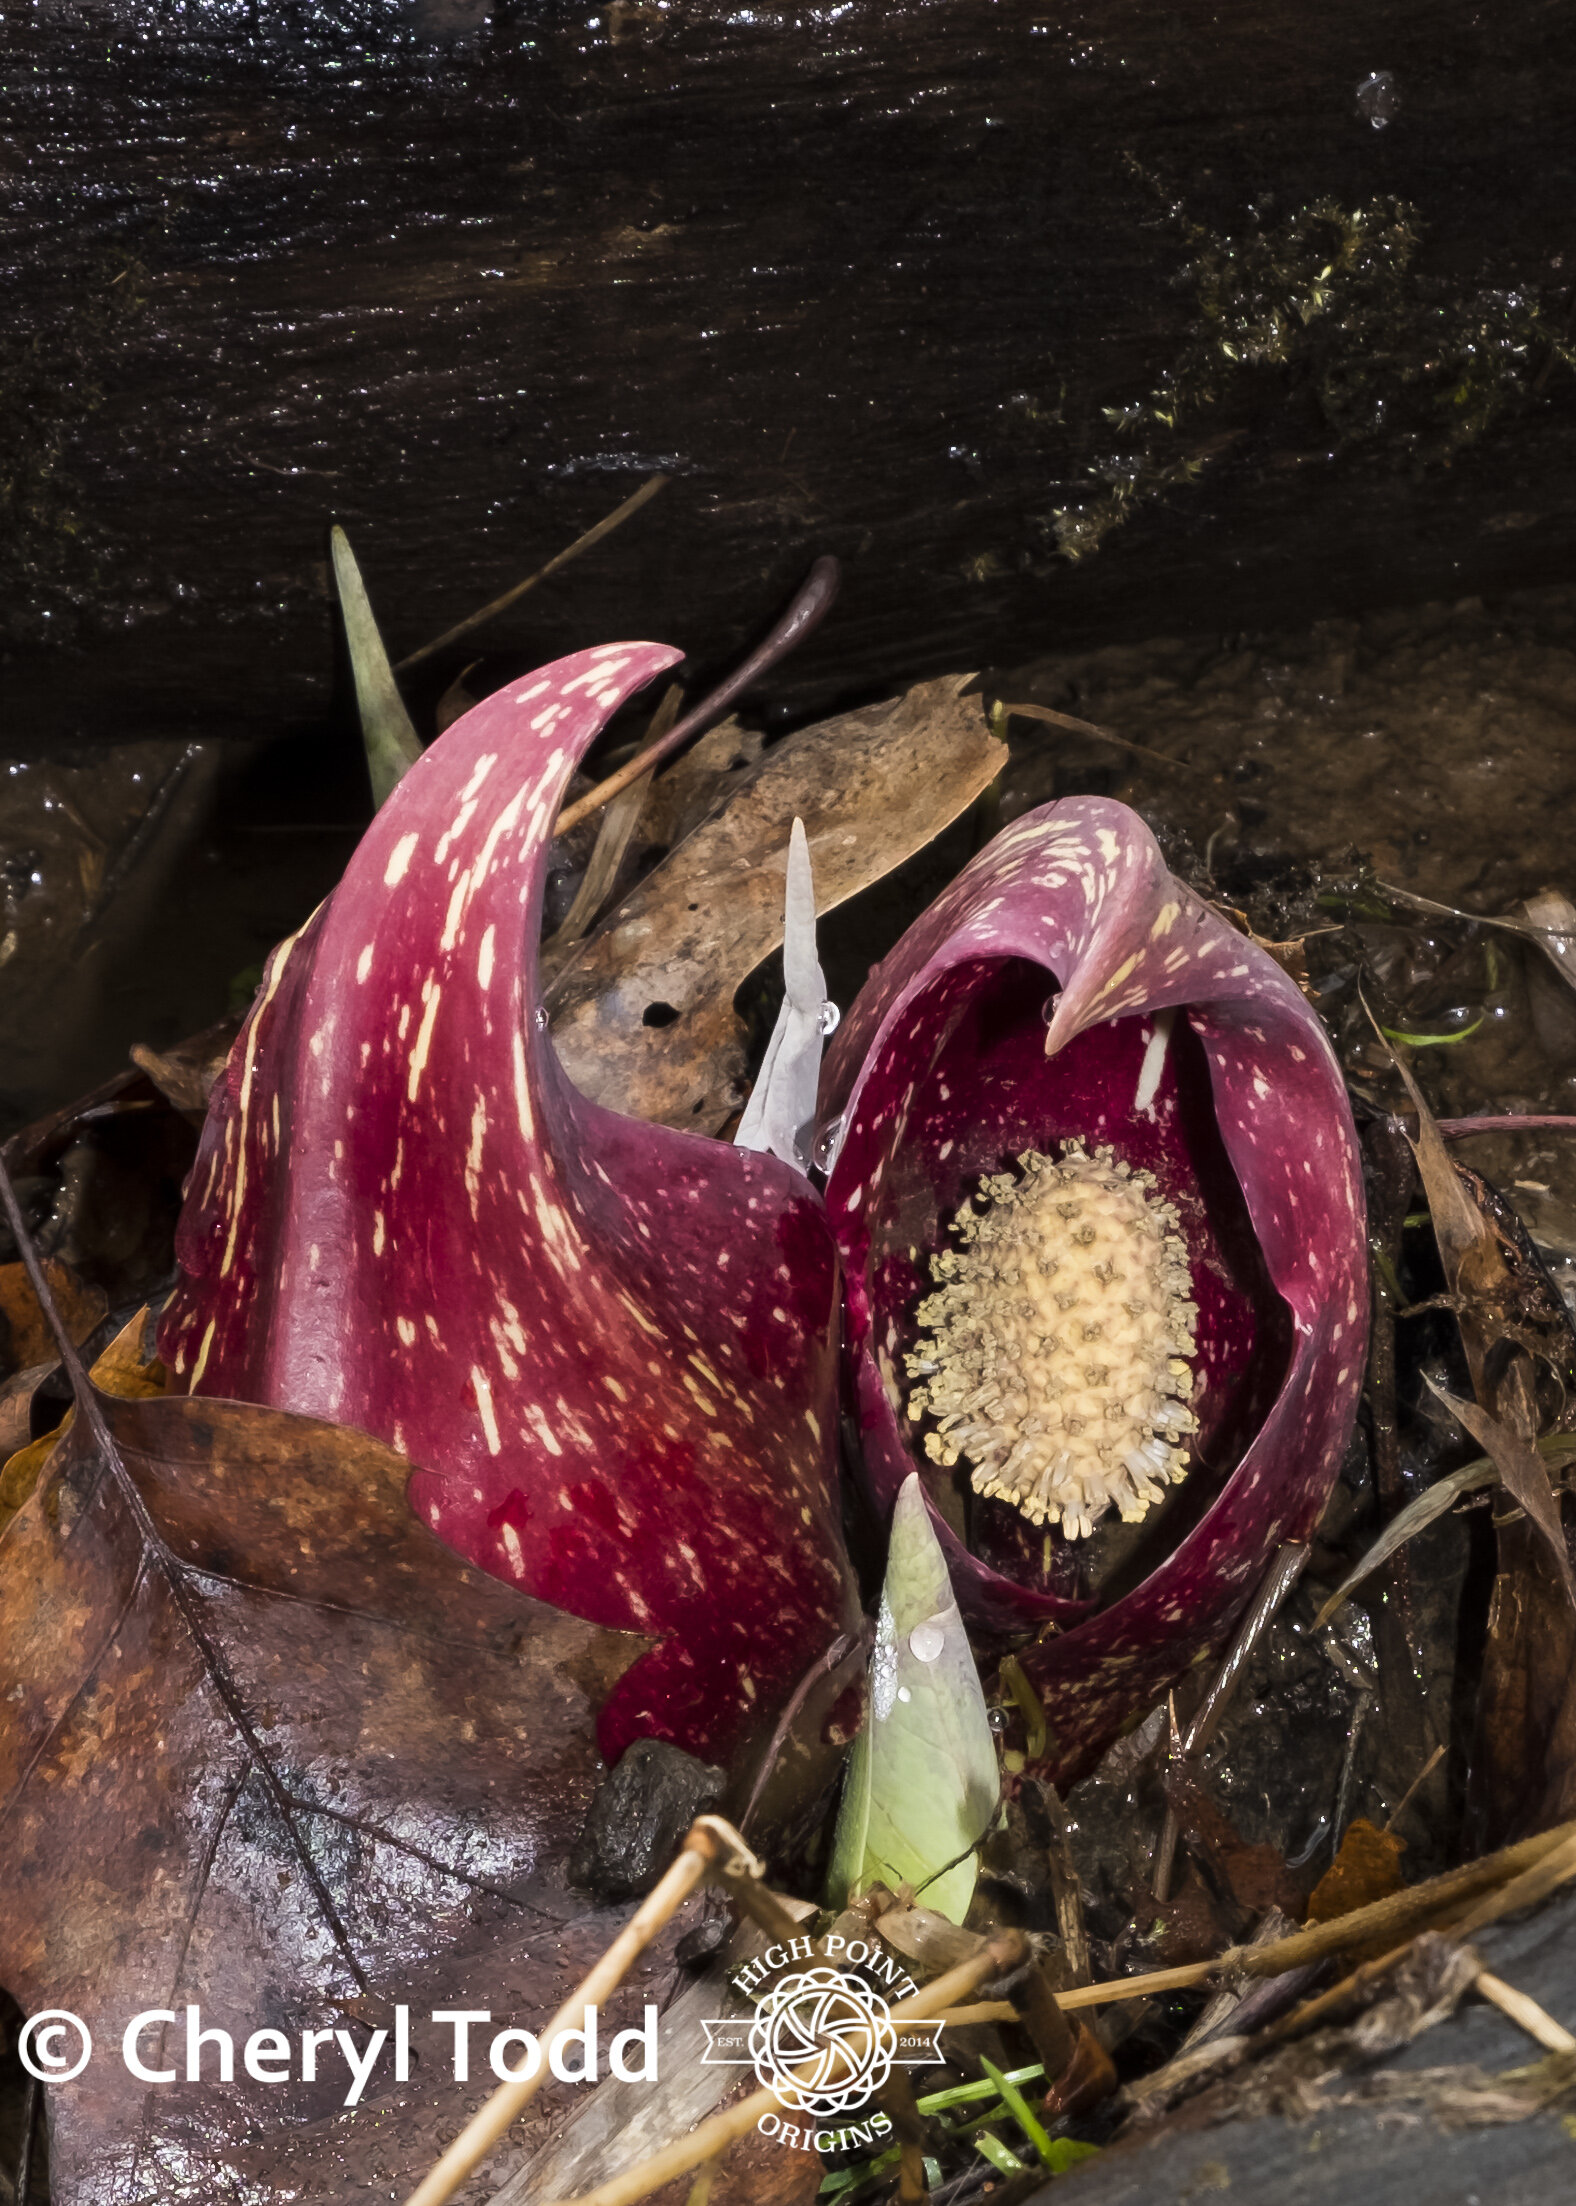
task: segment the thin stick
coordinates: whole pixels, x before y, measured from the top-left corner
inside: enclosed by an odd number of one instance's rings
[[[1160,1833],[1156,1842],[1151,1875],[1151,1893],[1158,1905],[1168,1903],[1180,1828],[1178,1812],[1168,1798]],[[1175,1693],[1168,1692],[1166,1764],[1172,1766],[1183,1764],[1186,1756],[1186,1742],[1180,1730]]]
[[[1569,1130],[1576,1127],[1576,1116],[1553,1114],[1510,1114],[1466,1119],[1443,1119],[1436,1121],[1436,1129],[1444,1139],[1459,1139],[1482,1133],[1514,1133],[1543,1130]]]
[[[1221,1976],[1271,1977],[1400,1930],[1406,1942],[1274,2027],[1280,2036],[1354,1986],[1381,1972],[1405,1951],[1412,1935],[1452,1905],[1487,1892],[1467,1924],[1528,1906],[1576,1871],[1576,1822],[1562,1826],[1337,1918],[1261,1946],[1233,1947],[1212,1960],[1059,1992],[1056,2004],[1065,2012],[1195,1987]],[[722,2153],[779,2102],[765,2089],[716,2116],[651,2159],[575,2201],[573,2206],[634,2206],[667,2183]],[[891,2009],[893,2020],[944,2015],[950,2022],[1011,2019],[1017,2012],[1009,2003],[992,2001],[963,2006],[967,1993],[992,1975],[1004,1973],[998,1938],[989,1948]],[[409,2206],[436,2206],[444,2194],[413,2198]],[[1451,1934],[1461,1935],[1466,1924],[1455,1924]]]
[[[725,681],[658,741],[649,744],[580,800],[561,811],[553,833],[560,836],[603,807],[619,793],[721,719],[744,692],[818,626],[836,598],[841,572],[837,560],[825,555],[815,561],[805,582],[782,619]]]
[[[753,2129],[761,2115],[781,2105],[774,2090],[763,2089],[713,2117],[636,2168],[611,2179],[574,2202],[574,2206],[635,2206],[671,2181],[725,2152],[733,2143]],[[949,1971],[926,1988],[890,2008],[892,2021],[936,2017],[991,1977],[1005,1973],[1023,1956],[1023,1941],[1013,1933],[991,1938],[986,1950]]]
[[[1522,917],[1473,913],[1417,895],[1388,883],[1375,880],[1374,885],[1381,893],[1416,910],[1440,916],[1446,916],[1475,925],[1491,927],[1516,934],[1541,943],[1549,939],[1565,940],[1569,931],[1542,925]]]
[[[661,473],[651,477],[625,501],[530,576],[396,663],[394,672],[401,672],[421,663],[501,613],[542,582],[611,533],[664,487],[669,478]]]
[[[768,1780],[777,1762],[792,1726],[817,1682],[823,1677],[835,1671],[860,1644],[860,1636],[846,1632],[839,1635],[801,1678],[777,1723],[752,1785],[751,1792],[739,1821],[740,1832],[747,1831]]]
[[[1244,1949],[1232,1948],[1219,1958],[1115,1980],[1060,1990],[1056,1996],[1063,2012],[1145,1998],[1161,1992],[1191,1988],[1206,1983],[1219,1974],[1229,1959],[1240,1955]]]
[[[1185,1749],[1190,1755],[1198,1752],[1211,1741],[1263,1631],[1273,1619],[1306,1565],[1310,1550],[1306,1544],[1287,1542],[1279,1547],[1270,1562],[1229,1649],[1215,1673],[1201,1705],[1189,1724]]]
[[[610,893],[649,796],[649,774],[630,786],[606,811],[589,863],[568,914],[551,939],[553,948],[566,948],[586,935]],[[676,721],[683,699],[682,686],[670,683],[649,722],[646,734],[653,743],[666,734]]]
[[[1447,1747],[1442,1743],[1436,1746],[1397,1806],[1391,1813],[1384,1827],[1386,1833],[1393,1831],[1398,1820],[1408,1807],[1419,1790],[1445,1755]]]
[[[1086,1985],[1091,1974],[1089,1945],[1082,1903],[1081,1887],[1073,1852],[1066,1808],[1056,1788],[1046,1779],[1040,1779],[1040,1791],[1052,1829],[1047,1855],[1058,1927],[1072,1984]]]
[[[1568,1823],[1541,1835],[1543,1850],[1527,1862],[1527,1850],[1539,1842],[1527,1841],[1488,1859],[1506,1866],[1514,1855],[1517,1874],[1480,1897],[1464,1914],[1447,1913],[1434,1927],[1460,1941],[1506,1915],[1530,1908],[1576,1874],[1576,1828]],[[1428,1924],[1415,1923],[1401,1941],[1300,2006],[1274,2027],[1270,2043],[1297,2034],[1389,1972],[1410,1951],[1414,1936]],[[1436,1888],[1448,1881],[1442,1878],[1429,1881]],[[1358,1913],[1373,1913],[1382,1903]]]
[[[721,1850],[714,1834],[692,1828],[678,1857],[605,1953],[546,2026],[541,2039],[539,2063],[532,2074],[501,2085],[481,2107],[411,2195],[406,2206],[443,2206],[497,2143],[545,2081],[551,2046],[564,2030],[585,2026],[586,2008],[600,2005],[617,1987],[630,1966],[712,1868]]]
[[[1113,744],[1184,773],[1197,774],[1200,769],[1193,765],[1162,753],[1104,727],[1032,702],[1004,702],[1002,708],[1008,715],[1032,718]]]
[[[1505,1916],[1531,1908],[1576,1875],[1576,1830],[1568,1823],[1545,1835],[1556,1842],[1510,1880],[1487,1892],[1453,1928],[1453,1935],[1465,1939]]]
[[[1576,2037],[1555,2021],[1537,2002],[1487,1971],[1483,1971],[1474,1979],[1473,1990],[1494,2004],[1548,2052],[1559,2054],[1576,2053]]]

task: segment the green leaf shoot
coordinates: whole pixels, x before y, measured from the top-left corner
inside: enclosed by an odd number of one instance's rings
[[[1000,1787],[996,1751],[979,1678],[918,1476],[911,1473],[897,1497],[869,1680],[867,1720],[851,1755],[833,1850],[830,1886],[833,1903],[841,1905],[876,1883],[912,1885],[918,1902],[961,1924],[973,1893],[978,1867],[975,1851],[996,1813]]]
[[[380,807],[411,765],[421,756],[422,746],[403,702],[356,561],[344,530],[336,524],[331,531],[332,562],[355,684],[360,721],[375,807]]]

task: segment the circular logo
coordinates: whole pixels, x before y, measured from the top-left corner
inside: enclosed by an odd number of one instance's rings
[[[70,2081],[82,2073],[92,2055],[92,2039],[86,2024],[68,2010],[43,2010],[27,2019],[18,2037],[17,2050],[22,2066],[33,2079],[54,2084]],[[68,2047],[74,2045],[74,2052],[61,2049],[62,2039]]]
[[[829,1968],[816,1968],[782,1978],[760,2002],[750,2033],[749,2048],[759,2082],[775,2093],[781,2105],[818,2117],[833,2117],[853,2110],[888,2080],[898,2044],[887,2002],[857,1976]]]

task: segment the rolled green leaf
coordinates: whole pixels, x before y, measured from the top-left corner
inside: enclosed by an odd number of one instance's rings
[[[893,1516],[887,1569],[870,1669],[867,1721],[854,1746],[837,1827],[830,1884],[833,1902],[840,1905],[875,1883],[912,1885],[922,1904],[961,1924],[973,1892],[978,1868],[975,1851],[995,1816],[999,1792],[997,1758],[979,1677],[917,1476],[912,1473],[900,1490]]]

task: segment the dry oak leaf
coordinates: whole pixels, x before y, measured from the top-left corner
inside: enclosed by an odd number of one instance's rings
[[[518,1928],[533,1891],[555,1893],[595,1782],[594,1711],[644,1642],[547,1608],[467,1565],[430,1535],[405,1504],[409,1462],[359,1432],[249,1405],[184,1398],[120,1401],[97,1391],[54,1452],[38,1490],[0,1534],[0,1795],[8,1900],[0,1920],[0,1979],[26,2012],[63,2007],[87,2021],[98,2052],[81,2077],[48,2093],[54,2206],[151,2206],[229,2196],[216,2172],[241,2137],[327,2114],[346,2099],[349,2056],[330,2038],[313,2081],[260,2086],[244,2073],[239,2050],[260,2025],[285,2032],[300,2080],[302,2029],[345,2030],[359,2057],[414,1979],[495,1914]],[[190,2005],[236,2040],[235,2081],[170,2082],[142,2085],[120,2060],[121,2032],[139,2011]],[[143,2032],[142,2060],[185,2074],[185,2020]],[[386,2082],[393,2054],[385,2043],[367,2096]]]
[[[105,1392],[127,1398],[152,1398],[166,1392],[167,1373],[156,1357],[143,1353],[149,1331],[149,1312],[144,1307],[104,1349],[91,1369],[92,1380]],[[0,1528],[28,1499],[55,1445],[72,1422],[74,1412],[69,1411],[60,1423],[34,1440],[26,1438],[32,1390],[57,1367],[47,1362],[18,1377],[33,1380],[22,1405],[18,1445],[0,1455]],[[8,1427],[0,1421],[0,1436]],[[6,1404],[0,1398],[0,1414]]]
[[[728,788],[723,802],[623,902],[553,979],[547,997],[554,1044],[570,1078],[583,1093],[627,1114],[699,1133],[716,1134],[744,1099],[746,1031],[732,1004],[737,988],[782,942],[786,853],[794,817],[802,818],[810,847],[818,908],[823,914],[875,883],[933,840],[979,795],[1005,764],[1008,750],[989,730],[980,697],[959,694],[974,677],[955,674],[917,685],[902,696],[838,716],[784,739]]]
[[[52,1365],[56,1359],[53,1340],[22,1263],[18,1261],[0,1266],[0,1357],[7,1357],[9,1369],[18,1371],[45,1361]],[[105,1314],[108,1301],[102,1289],[85,1281],[62,1262],[52,1259],[45,1262],[45,1274],[53,1297],[72,1340],[79,1345],[88,1338]]]

